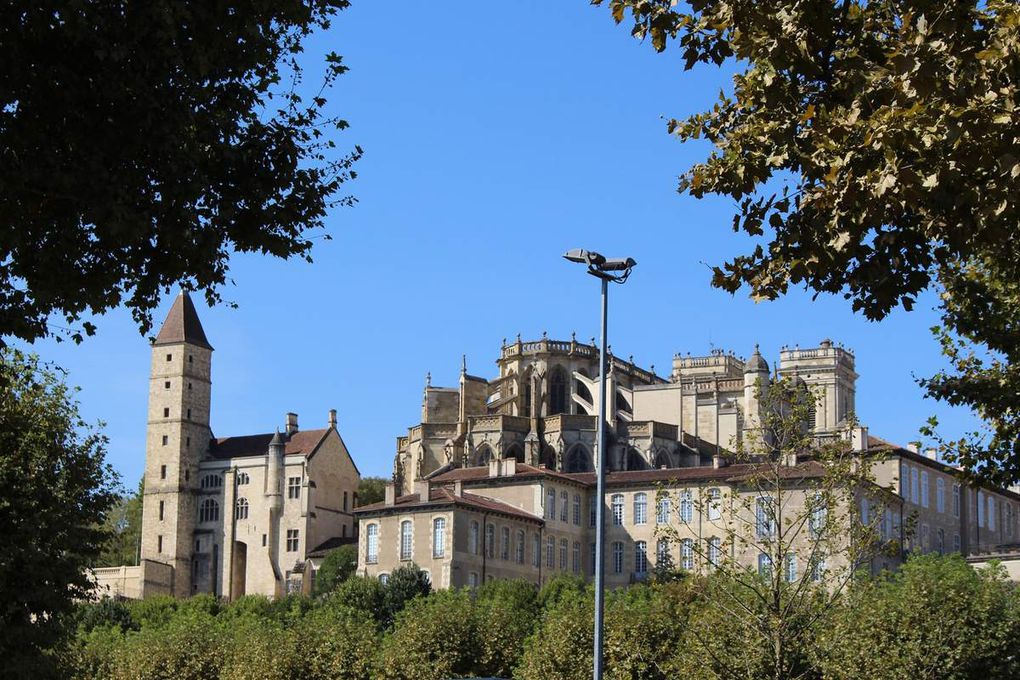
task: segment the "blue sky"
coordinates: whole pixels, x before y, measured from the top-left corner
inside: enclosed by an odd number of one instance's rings
[[[334,48],[351,68],[332,91],[331,104],[352,126],[336,139],[342,148],[358,143],[365,149],[358,180],[348,186],[360,202],[327,218],[333,240],[317,242],[312,265],[247,256],[236,258],[225,297],[240,307],[209,309],[195,299],[214,352],[212,425],[216,436],[273,431],[288,410],[298,412],[303,428],[324,427],[329,408],[338,408],[341,432],[363,474],[389,474],[397,437],[418,420],[425,372],[439,385],[455,385],[463,352],[472,373],[492,377],[502,337],[591,337],[597,333],[597,282],[559,257],[568,248],[583,247],[639,261],[631,281],[611,292],[610,341],[616,353],[667,374],[674,352],[706,353],[713,346],[748,355],[757,341],[772,364],[782,344],[809,346],[828,336],[853,348],[858,362],[858,414],[873,433],[902,443],[917,438],[918,427],[931,413],[939,413],[949,434],[974,426],[972,417],[923,400],[911,376],[929,374],[943,364],[927,329],[936,321],[930,298],[911,313],[897,312],[879,325],[855,316],[842,298],[818,298],[798,290],[778,302],[760,304],[710,288],[708,266],[749,249],[750,241],[730,231],[731,201],[678,196],[675,176],[708,151],[702,144],[681,145],[665,133],[665,120],[708,108],[728,82],[728,73],[708,67],[684,74],[678,52],[658,54],[612,22],[607,9],[571,2],[473,3],[469,12],[439,11],[434,3],[359,1],[309,44],[308,59]],[[99,334],[80,346],[43,340],[35,350],[68,370],[87,419],[105,421],[111,461],[131,487],[142,474],[150,349],[123,309],[99,319]],[[171,299],[155,315],[161,323]]]

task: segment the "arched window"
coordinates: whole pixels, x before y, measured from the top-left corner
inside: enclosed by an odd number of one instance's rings
[[[670,522],[671,508],[671,498],[667,495],[663,494],[657,501],[657,513],[656,522],[660,525],[665,525]]]
[[[445,553],[445,540],[446,520],[442,516],[433,520],[433,557],[438,558],[444,557]]]
[[[493,453],[491,448],[487,444],[483,444],[476,448],[472,460],[472,466],[479,466],[488,465],[489,461],[493,459]]]
[[[219,518],[219,504],[213,499],[207,498],[200,505],[199,522],[217,521]]]
[[[245,485],[249,484],[250,480],[249,474],[245,472],[239,472],[237,475],[236,482],[238,486]]]
[[[667,568],[671,565],[670,552],[671,546],[668,538],[662,538],[657,540],[656,547],[656,566],[663,568]]]
[[[580,494],[575,493],[573,497],[572,508],[573,522],[575,526],[580,526],[581,522],[581,498]]]
[[[646,574],[648,570],[647,547],[647,543],[644,541],[637,541],[635,544],[635,573],[641,576]]]
[[[200,486],[203,489],[210,489],[222,487],[222,476],[218,474],[208,474],[201,477]]]
[[[379,526],[376,524],[369,524],[366,529],[366,562],[370,564],[375,564],[378,560],[378,538]]]
[[[546,566],[550,568],[555,568],[555,539],[551,536],[547,537],[546,550]]]
[[[487,524],[485,531],[485,553],[488,558],[494,558],[495,552],[495,528],[493,524]]]
[[[576,574],[580,574],[581,570],[581,546],[580,542],[576,541],[573,543],[572,562],[572,571]]]
[[[647,494],[644,492],[637,492],[634,497],[633,503],[634,523],[637,525],[642,525],[647,523]]]
[[[797,575],[798,571],[796,554],[792,552],[786,554],[785,559],[785,579],[789,584],[797,580]]]
[[[759,553],[758,560],[758,575],[766,579],[771,576],[771,570],[772,564],[770,556],[765,553]]]
[[[238,498],[235,504],[235,519],[240,520],[248,519],[249,509],[249,502],[244,498]]]
[[[690,524],[693,520],[693,504],[692,495],[690,490],[686,489],[680,492],[680,506],[679,510],[681,522]]]
[[[516,555],[516,562],[519,564],[524,564],[525,560],[525,533],[522,529],[517,532]]]
[[[613,525],[622,527],[624,519],[624,498],[622,494],[614,494],[611,498],[611,504],[613,521]]]
[[[708,539],[708,544],[707,555],[708,561],[711,566],[718,566],[721,555],[721,539],[718,537],[712,537]]]
[[[510,560],[511,546],[511,535],[510,528],[505,526],[501,528],[501,559],[508,561]]]
[[[756,501],[756,535],[760,538],[774,537],[776,530],[775,503],[771,496],[761,496]]]
[[[409,520],[405,520],[400,523],[400,559],[405,561],[412,559],[412,522]]]
[[[644,470],[648,468],[648,464],[644,457],[635,448],[630,448],[627,453],[626,470]]]
[[[472,521],[470,525],[469,538],[469,554],[478,554],[479,550],[479,540],[480,526],[477,521]]]
[[[523,447],[518,443],[514,442],[507,450],[504,456],[504,459],[514,458],[518,463],[523,463],[525,455]]]
[[[580,473],[593,471],[592,459],[586,448],[582,444],[578,444],[571,448],[567,455],[565,465],[566,469],[565,472],[572,473]]]
[[[568,567],[568,548],[569,544],[567,539],[560,539],[560,555],[559,566],[561,570],[566,571]]]
[[[681,558],[681,568],[688,571],[694,570],[694,557],[693,540],[689,538],[681,539],[681,546],[680,550]],[[712,543],[710,539],[709,545],[711,549]]]
[[[717,521],[721,519],[721,494],[719,488],[710,488],[707,493],[708,510],[707,512],[709,521]]]
[[[522,415],[525,417],[531,417],[532,413],[532,387],[530,377],[526,376],[524,382],[524,387],[522,397],[523,404],[522,405]]]
[[[385,573],[381,573],[378,575],[378,579],[381,584],[385,586],[388,583],[389,575]]]
[[[549,406],[548,415],[551,416],[567,412],[567,379],[565,370],[561,366],[556,366],[551,372],[549,380]]]

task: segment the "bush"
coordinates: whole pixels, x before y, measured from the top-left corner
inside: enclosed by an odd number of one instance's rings
[[[476,591],[474,617],[478,635],[479,653],[477,673],[484,676],[510,677],[523,654],[525,641],[533,632],[538,619],[538,590],[532,583],[521,580],[508,581],[493,581],[485,584]]]
[[[328,553],[324,559],[317,573],[315,591],[316,596],[321,596],[332,591],[354,574],[356,570],[358,557],[356,545],[344,545]]]
[[[75,613],[74,620],[77,624],[77,630],[81,633],[90,633],[93,629],[103,627],[115,627],[121,630],[137,629],[138,625],[133,620],[130,608],[123,601],[105,597],[96,602],[79,605]]]
[[[568,595],[580,595],[589,590],[589,586],[582,578],[565,574],[560,574],[547,581],[538,592],[538,605],[543,610],[549,610],[556,607],[561,599]]]
[[[358,576],[354,576],[345,581],[334,591],[325,597],[320,603],[320,607],[332,607],[343,606],[355,611],[362,612],[374,617],[381,626],[385,621],[384,602],[385,588],[376,578]]]
[[[479,655],[478,638],[474,622],[472,597],[467,590],[449,590],[410,600],[404,610],[398,614],[392,631],[385,641],[379,666],[380,677],[392,680],[437,680],[475,675]]]
[[[559,680],[585,680],[591,677],[593,636],[593,596],[588,592],[580,592],[576,589],[556,587],[555,597],[538,598],[544,603],[545,612],[540,624],[533,635],[527,641],[522,659],[515,676],[525,680],[545,680],[550,677]]]
[[[898,572],[872,582],[858,590],[833,625],[821,634],[817,651],[817,662],[827,680],[851,680],[874,677],[905,680],[935,676],[948,680],[971,678],[1000,679],[1020,677],[1020,603],[1017,590],[997,567],[976,572],[960,555],[945,557],[928,555],[911,558]]]
[[[375,657],[379,644],[379,638],[376,628],[376,623],[369,613],[355,611],[346,607],[321,607],[310,613],[300,627],[301,645],[303,654],[300,677],[307,680],[368,680],[373,677]]]
[[[215,618],[206,611],[205,602],[192,607],[184,607],[182,602],[182,608],[164,625],[148,627],[143,626],[140,631],[126,634],[123,644],[117,646],[110,663],[111,671],[109,677],[114,680],[205,680],[218,677],[227,646],[222,628],[218,626]]]
[[[426,596],[431,592],[431,585],[427,575],[417,565],[413,564],[400,567],[392,572],[384,589],[383,602],[384,620],[387,625],[391,624],[409,601],[417,597]]]

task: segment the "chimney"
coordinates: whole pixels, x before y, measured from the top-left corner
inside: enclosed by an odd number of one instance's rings
[[[489,461],[489,472],[488,477],[498,477],[500,473],[500,461],[497,457],[492,457]]]
[[[430,485],[427,479],[420,479],[414,481],[414,493],[419,494],[419,500],[423,502],[428,501],[430,497]]]
[[[288,437],[298,432],[298,414],[289,411],[286,415],[286,425],[285,430]]]
[[[463,495],[463,485],[462,480],[457,479],[454,483],[454,495],[459,497]]]
[[[726,462],[722,456],[716,453],[713,457],[713,468],[718,469],[726,466]]]
[[[385,484],[385,489],[384,502],[386,506],[393,506],[395,503],[396,494],[395,491],[395,487],[394,482],[390,481]]]
[[[853,449],[856,451],[866,451],[868,448],[868,428],[861,426],[853,429],[851,436]]]
[[[510,457],[502,460],[502,475],[510,477],[514,476],[516,473],[516,467],[517,461],[515,457]]]
[[[920,453],[920,449],[921,443],[917,441],[907,442],[906,449],[909,451],[916,454]]]
[[[328,423],[329,427],[333,428],[337,427],[337,409],[330,409],[328,413]]]
[[[930,447],[925,449],[924,454],[926,457],[932,460],[937,460],[937,448]]]

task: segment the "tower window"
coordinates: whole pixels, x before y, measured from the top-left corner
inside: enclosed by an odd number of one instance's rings
[[[191,420],[191,408],[187,409],[186,414],[187,419]]]
[[[158,515],[159,521],[163,521],[164,517],[164,501],[160,500],[162,501],[159,501],[158,510]]]
[[[168,418],[170,414],[170,410],[168,407],[163,409],[163,416],[166,418]]]
[[[298,551],[299,533],[297,529],[287,529],[286,548],[287,552],[294,552]]]
[[[267,536],[266,534],[262,534],[262,545],[264,548],[267,544]]]
[[[158,534],[157,539],[157,552],[162,554],[163,550],[163,536]]]
[[[190,436],[189,436],[187,437],[186,438],[186,446],[190,447]]]
[[[162,445],[165,446],[168,444],[168,437],[167,435],[163,435],[162,438]]]
[[[170,389],[171,384],[170,381],[165,381],[164,384],[164,388],[166,389]]]
[[[193,356],[189,354],[188,359],[189,364],[192,364],[193,362]]]
[[[186,482],[189,480],[190,474],[190,472],[187,468],[184,473],[184,477]]]
[[[296,499],[300,498],[301,477],[290,477],[288,480],[288,499]]]
[[[190,390],[188,391],[192,390],[192,383],[190,382],[189,381],[187,389]]]
[[[166,465],[161,465],[160,472],[160,479],[166,479]]]
[[[172,354],[168,353],[166,356],[166,361],[168,362],[172,361]]]

